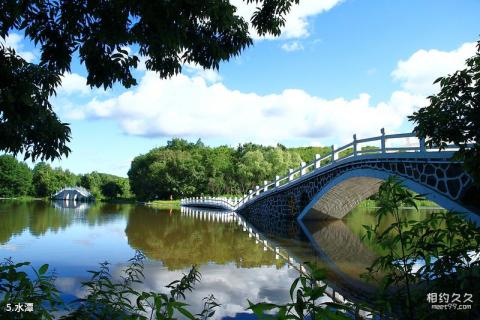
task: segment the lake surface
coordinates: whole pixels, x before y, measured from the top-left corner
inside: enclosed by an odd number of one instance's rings
[[[145,263],[145,281],[140,290],[166,291],[165,286],[188,272],[192,265],[197,265],[202,275],[201,281],[187,298],[193,312],[199,312],[202,307],[202,298],[213,294],[221,305],[216,314],[218,319],[248,319],[247,300],[258,302],[284,303],[289,300],[288,291],[290,285],[297,276],[302,262],[313,261],[328,269],[328,285],[349,298],[363,300],[374,288],[360,280],[359,276],[382,250],[360,239],[363,234],[362,224],[371,224],[375,222],[371,209],[356,209],[343,220],[305,223],[305,233],[296,240],[266,237],[257,231],[236,214],[232,213],[187,209],[177,210],[160,210],[141,205],[96,203],[91,205],[83,204],[69,208],[60,203],[52,203],[40,201],[24,202],[1,200],[0,205],[0,258],[12,258],[15,262],[30,261],[36,267],[47,262],[58,273],[57,286],[63,293],[63,298],[67,301],[84,296],[85,292],[80,283],[90,278],[87,270],[96,270],[100,262],[110,261],[112,274],[118,276],[136,250],[142,251],[148,259]],[[430,212],[412,213],[404,212],[420,217]]]

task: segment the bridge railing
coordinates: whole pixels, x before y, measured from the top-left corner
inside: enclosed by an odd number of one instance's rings
[[[223,208],[227,210],[234,210],[237,208],[236,204],[238,203],[238,199],[234,198],[218,197],[194,197],[190,198],[180,199],[180,204],[183,206],[201,206],[210,207]]]
[[[262,185],[258,185],[252,189],[240,199],[235,198],[231,199],[223,198],[192,198],[184,199],[186,204],[194,205],[195,203],[199,204],[210,202],[220,204],[222,200],[231,210],[235,210],[242,206],[260,194],[276,188],[284,186],[305,175],[317,170],[333,165],[339,161],[354,158],[361,156],[377,154],[382,155],[394,153],[417,153],[439,152],[439,146],[426,147],[425,139],[416,137],[414,133],[405,133],[386,135],[383,127],[379,136],[361,139],[357,139],[356,134],[353,135],[353,141],[338,148],[332,145],[330,153],[323,156],[316,154],[314,160],[308,163],[302,162],[298,168],[289,170],[288,174],[284,176],[277,176],[271,181],[264,181]],[[442,152],[449,152],[458,150],[458,146],[453,144],[447,144]],[[469,143],[466,148],[472,147],[474,145]]]

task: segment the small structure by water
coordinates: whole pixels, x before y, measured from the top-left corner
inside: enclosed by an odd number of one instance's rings
[[[82,187],[66,187],[55,193],[52,197],[52,199],[57,200],[74,201],[85,202],[94,201],[95,199],[93,195],[86,189]]]

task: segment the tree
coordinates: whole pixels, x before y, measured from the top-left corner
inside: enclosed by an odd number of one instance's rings
[[[265,160],[263,153],[259,149],[254,151],[247,151],[239,160],[238,169],[237,167],[238,180],[242,189],[242,190],[253,189],[255,185],[266,179],[272,179],[268,175],[271,169],[271,164]]]
[[[426,138],[426,144],[431,147],[435,146],[443,149],[451,142],[460,148],[456,153],[456,158],[463,161],[466,169],[472,176],[476,182],[477,186],[480,186],[480,41],[477,41],[477,53],[466,61],[467,68],[457,71],[452,75],[438,78],[434,83],[439,83],[441,88],[439,93],[428,97],[430,101],[429,105],[420,109],[408,118],[416,124],[414,131],[419,137]],[[472,148],[468,148],[468,144],[473,144]]]
[[[51,195],[65,187],[72,187],[77,185],[80,179],[76,175],[72,173],[68,170],[64,170],[60,168],[53,168],[48,164],[41,162],[34,167],[33,172],[33,180],[32,182],[34,191],[36,196],[41,197],[46,197]]]
[[[71,151],[66,145],[70,140],[70,130],[67,124],[61,123],[53,111],[48,99],[54,91],[54,87],[59,84],[60,78],[58,74],[51,74],[45,67],[27,63],[16,55],[14,51],[0,45],[0,137],[0,150],[15,154],[23,152],[26,158],[31,157],[33,161],[37,158],[48,159],[59,158],[62,154],[67,155]]]
[[[33,172],[33,180],[32,182],[34,190],[36,196],[41,197],[46,197],[51,195],[60,190],[64,185],[59,184],[55,176],[54,170],[47,163],[40,162],[34,167]]]
[[[38,65],[26,62],[11,49],[0,46],[0,135],[9,139],[2,139],[0,150],[13,153],[24,152],[25,158],[54,159],[68,154],[71,150],[65,145],[70,139],[70,128],[56,117],[48,100],[60,83],[60,75],[70,71],[72,56],[77,54],[88,71],[87,84],[93,87],[110,87],[117,82],[128,88],[137,83],[131,72],[138,65],[139,55],[147,57],[145,65],[148,70],[157,71],[162,79],[179,73],[183,63],[194,63],[206,68],[218,68],[220,63],[228,60],[252,44],[247,22],[237,14],[236,7],[225,0],[191,1],[136,0],[93,1],[89,0],[67,1],[52,1],[48,0],[28,1],[5,0],[0,2],[0,37],[6,38],[12,30],[24,31],[26,37],[40,47],[41,57]],[[250,22],[259,35],[271,34],[278,35],[285,22],[284,16],[298,0],[244,0],[249,4],[258,6]],[[130,53],[126,46],[138,47],[138,54]]]
[[[119,183],[118,183],[115,181],[110,181],[101,186],[102,194],[106,197],[112,199],[117,197],[122,194],[122,188]]]
[[[0,158],[0,197],[14,197],[21,196],[29,194],[31,187],[32,177],[32,173],[26,164],[20,162],[12,156],[6,155],[2,155]]]
[[[87,189],[93,194],[95,198],[99,199],[104,198],[112,198],[119,197],[128,198],[131,196],[130,192],[130,188],[129,184],[128,179],[121,177],[109,174],[101,173],[94,171],[87,174],[82,175],[79,179],[79,184],[83,187]]]

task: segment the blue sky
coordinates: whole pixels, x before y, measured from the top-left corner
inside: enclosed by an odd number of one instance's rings
[[[412,130],[405,117],[426,103],[425,97],[438,89],[432,85],[433,79],[461,68],[465,59],[473,55],[480,32],[480,0],[437,1],[331,0],[303,0],[288,17],[282,36],[276,39],[255,37],[255,43],[237,58],[222,64],[219,71],[205,70],[193,65],[185,65],[183,74],[167,80],[160,80],[156,75],[141,68],[135,72],[140,85],[127,91],[118,85],[106,92],[97,89],[91,90],[85,85],[85,69],[75,60],[71,74],[65,75],[62,87],[52,100],[55,110],[63,121],[71,123],[72,133],[71,156],[53,163],[77,173],[86,173],[94,170],[125,176],[134,157],[166,142],[173,137],[181,137],[195,142],[199,137],[208,145],[228,144],[234,146],[242,142],[269,144],[283,143],[288,146],[327,145],[348,143],[354,133],[361,137],[376,135],[383,126],[388,133]],[[4,41],[30,61],[38,61],[39,50],[23,40],[21,33],[12,33]],[[240,0],[231,0],[239,9],[240,14],[248,18],[252,10]]]

